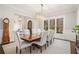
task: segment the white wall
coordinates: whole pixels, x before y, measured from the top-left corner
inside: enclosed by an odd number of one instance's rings
[[[70,34],[72,31],[73,26],[76,24],[76,15],[77,17],[76,12],[71,12],[66,14],[65,15],[64,27],[64,33],[68,32],[67,33],[69,32]]]
[[[79,24],[79,7],[78,5],[77,12],[77,24]]]

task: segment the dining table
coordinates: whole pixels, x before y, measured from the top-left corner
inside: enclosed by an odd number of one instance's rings
[[[41,37],[41,35],[33,34],[31,35],[25,35],[21,37],[21,39],[27,41],[28,42],[39,41],[40,41]]]
[[[39,47],[37,44],[35,44],[31,42],[40,41],[41,39],[41,35],[35,34],[31,34],[33,35],[25,35],[20,38],[23,40],[28,42],[33,44],[31,45],[34,47],[40,48]],[[33,49],[34,49],[35,48],[33,48]]]

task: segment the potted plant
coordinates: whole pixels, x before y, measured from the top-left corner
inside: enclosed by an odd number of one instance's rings
[[[77,34],[79,34],[79,25],[74,25],[73,29],[73,33],[74,32]]]
[[[79,46],[79,42],[77,37],[79,36],[79,25],[74,25],[73,29],[73,33],[74,31],[76,35],[76,44],[78,48]]]

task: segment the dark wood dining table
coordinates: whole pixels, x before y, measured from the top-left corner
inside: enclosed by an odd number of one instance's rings
[[[28,42],[39,41],[41,39],[41,35],[24,35],[24,36],[20,38],[23,40],[24,40]]]

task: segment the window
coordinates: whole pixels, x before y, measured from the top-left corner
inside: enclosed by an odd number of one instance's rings
[[[48,28],[48,20],[44,20],[44,30],[46,30],[47,32]]]
[[[57,28],[56,32],[59,33],[63,33],[63,18],[58,18],[56,19],[57,21],[56,25],[57,23],[57,27],[56,30]]]
[[[50,28],[51,30],[55,30],[55,19],[50,19]]]
[[[63,25],[64,21],[63,23],[64,19],[63,17],[56,18],[58,17],[47,20],[44,20],[44,30],[49,30],[47,29],[51,30],[55,30],[56,33],[63,33]]]

